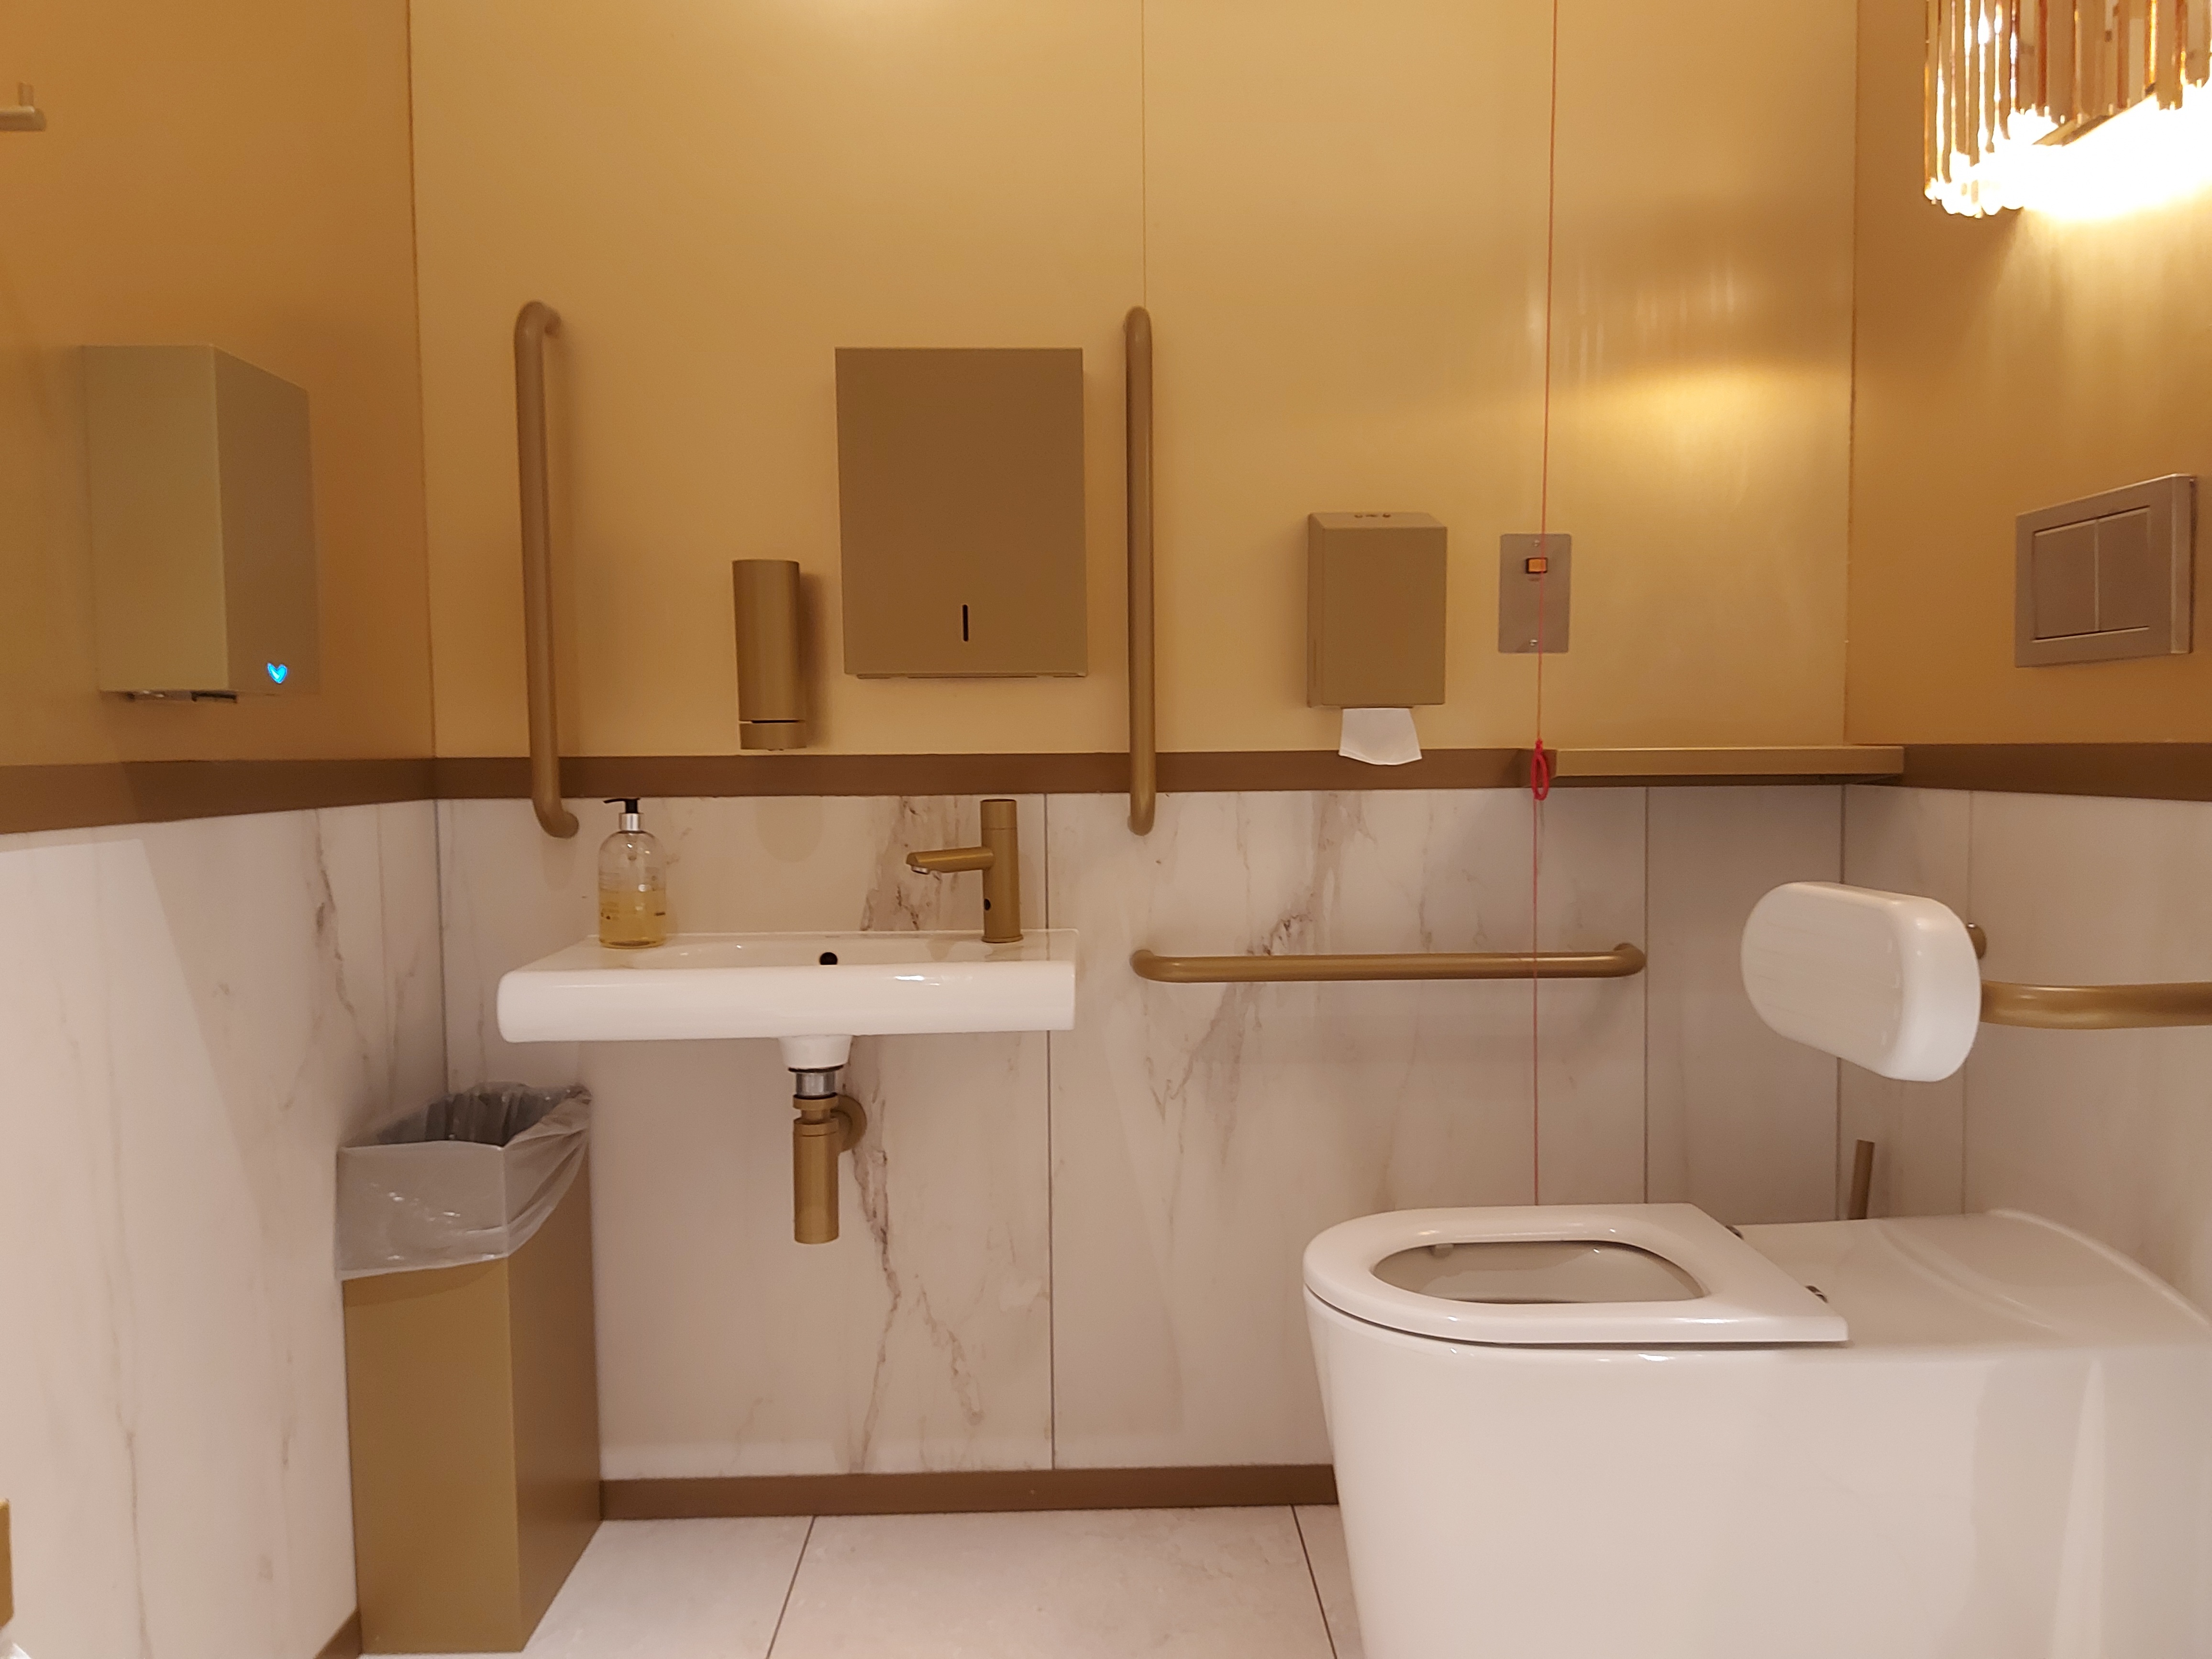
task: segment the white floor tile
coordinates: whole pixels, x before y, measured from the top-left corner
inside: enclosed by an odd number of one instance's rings
[[[1285,1508],[821,1518],[816,1522],[775,1647],[775,1659],[1329,1659],[1329,1643],[1291,1512]]]
[[[1309,1565],[1327,1623],[1335,1659],[1364,1659],[1339,1508],[1333,1506],[1301,1506],[1294,1511],[1307,1554]]]
[[[766,1659],[808,1528],[807,1517],[605,1522],[525,1650],[526,1659]]]

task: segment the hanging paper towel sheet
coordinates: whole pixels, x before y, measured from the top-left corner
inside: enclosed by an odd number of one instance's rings
[[[1394,766],[1419,761],[1421,751],[1411,708],[1364,708],[1343,709],[1340,755],[1374,765]]]

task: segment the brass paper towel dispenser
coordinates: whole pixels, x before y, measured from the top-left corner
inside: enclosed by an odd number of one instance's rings
[[[1340,708],[1400,708],[1442,703],[1445,699],[1446,526],[1424,513],[1315,513],[1308,520],[1309,623],[1307,696],[1309,706]]]
[[[1083,360],[1076,349],[842,349],[836,354],[845,672],[861,677],[1075,677],[1086,672]]]
[[[98,684],[102,691],[170,696],[295,696],[319,689],[319,586],[307,397],[303,390],[210,346],[88,346],[83,350]]]

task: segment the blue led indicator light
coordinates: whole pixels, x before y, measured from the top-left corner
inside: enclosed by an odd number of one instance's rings
[[[271,681],[278,684],[283,684],[289,676],[289,665],[268,662],[265,665],[268,675]]]

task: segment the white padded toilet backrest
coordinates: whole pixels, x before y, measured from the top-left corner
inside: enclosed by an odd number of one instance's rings
[[[1746,925],[1741,946],[1745,990],[1762,1019],[1776,1032],[1892,1079],[1929,1081],[1948,1078],[1963,1065],[1979,1027],[1981,992],[1978,964],[1966,926],[1949,908],[1933,899],[1824,883],[1795,883],[1775,889],[1758,903]]]

